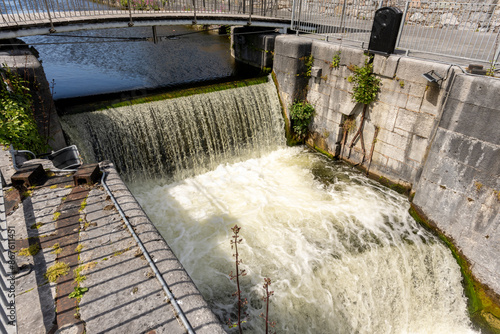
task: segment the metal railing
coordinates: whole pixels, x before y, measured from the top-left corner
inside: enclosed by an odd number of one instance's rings
[[[405,51],[489,62],[496,64],[499,58],[500,6],[476,0],[468,0],[451,2],[434,0],[295,0],[293,8],[292,29],[304,33],[312,33],[324,36],[327,40],[338,39],[356,42],[364,48],[368,47],[375,12],[378,8],[389,6],[398,8],[403,11],[402,29],[395,48]]]
[[[301,33],[311,33],[323,36],[326,40],[337,39],[354,42],[364,48],[368,47],[375,11],[379,8],[387,6],[397,7],[403,11],[403,21],[396,48],[411,53],[420,53],[482,61],[497,64],[500,52],[499,40],[500,28],[500,6],[476,0],[458,0],[454,2],[434,0],[94,0],[0,0],[1,26],[6,27],[22,24],[38,24],[49,21],[54,28],[53,22],[57,20],[65,21],[69,18],[109,18],[118,17],[130,19],[129,25],[133,25],[133,19],[150,15],[175,14],[196,23],[197,15],[209,14],[216,15],[245,15],[250,23],[253,15],[274,18],[291,18],[291,29]]]
[[[52,25],[54,20],[73,18],[108,18],[129,16],[131,21],[136,17],[143,17],[149,15],[174,14],[183,14],[196,21],[196,15],[209,13],[214,14],[246,15],[251,20],[251,15],[276,18],[291,18],[291,0],[97,0],[93,1],[87,0],[0,0],[0,13],[1,17],[0,26],[14,27],[20,24],[38,24],[49,21]]]
[[[5,184],[3,175],[0,169],[0,332],[2,333],[13,334],[17,332],[16,310],[15,303],[15,283],[13,269],[16,266],[13,252],[11,242],[13,242],[13,230],[9,229],[6,219],[6,211],[3,188]]]
[[[404,27],[397,45],[398,49],[422,52],[430,54],[449,56],[466,59],[484,61],[494,63],[498,61],[500,17],[500,8],[495,4],[472,2],[450,2],[421,1],[417,2],[405,2],[403,9]]]
[[[375,11],[381,6],[383,1],[378,0],[294,0],[292,23],[292,29],[299,32],[320,34],[324,36],[328,39],[331,37],[354,41],[363,44],[369,41]]]

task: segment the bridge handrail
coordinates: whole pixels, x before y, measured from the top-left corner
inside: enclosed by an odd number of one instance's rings
[[[158,15],[165,14],[185,14],[191,18],[195,25],[197,20],[197,15],[208,14],[223,14],[242,15],[247,17],[250,24],[253,15],[272,18],[288,18],[291,14],[291,0],[175,0],[171,1],[163,0],[102,0],[94,1],[68,0],[44,0],[40,1],[32,0],[14,0],[10,1],[0,0],[0,13],[2,17],[0,24],[6,27],[14,27],[21,24],[36,24],[45,20],[50,22],[51,28],[55,31],[54,21],[69,18],[80,18],[118,17],[129,16],[129,26],[134,25],[134,18],[142,17],[152,14]]]

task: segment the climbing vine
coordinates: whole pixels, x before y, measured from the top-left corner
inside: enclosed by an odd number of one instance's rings
[[[304,65],[306,70],[302,75],[303,76],[307,78],[310,78],[311,76],[312,67],[314,60],[313,54],[308,56],[301,57],[300,60],[304,61]],[[297,74],[297,76],[298,76],[302,74]]]
[[[338,69],[340,65],[340,59],[341,51],[338,51],[333,55],[332,60],[330,64],[330,68]]]
[[[363,129],[364,121],[366,114],[367,106],[375,100],[379,91],[380,79],[375,76],[373,72],[373,55],[365,60],[364,65],[362,67],[354,65],[347,66],[354,74],[348,77],[348,81],[354,83],[352,97],[353,101],[363,104],[363,110],[359,127],[351,141],[349,148],[349,155],[350,157],[351,150],[358,138],[360,139],[363,156],[360,164],[363,164],[366,154],[365,145],[364,147]]]

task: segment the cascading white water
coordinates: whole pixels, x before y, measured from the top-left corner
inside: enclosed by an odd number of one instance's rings
[[[276,321],[278,333],[472,333],[458,266],[448,249],[409,216],[407,199],[371,181],[350,168],[299,148],[286,148],[278,98],[273,83],[269,83],[227,91],[63,117],[63,128],[88,160],[111,159],[127,178],[131,189],[221,320],[235,319],[234,281],[229,280],[228,274],[235,270],[230,243],[232,226],[242,226],[240,255],[248,275],[242,278],[242,290],[248,300],[248,321],[244,325],[247,333],[263,333],[264,324],[259,315],[263,310],[263,277],[272,278],[271,320]]]
[[[61,122],[63,129],[73,143],[77,143],[84,160],[88,162],[95,162],[107,159],[112,161],[123,176],[129,178],[137,174],[145,174],[149,179],[164,177],[171,179],[180,179],[193,175],[185,173],[198,173],[214,169],[219,163],[235,161],[241,156],[259,156],[270,149],[284,145],[283,122],[280,110],[280,104],[274,84],[272,80],[263,84],[149,103],[63,116]]]
[[[271,320],[276,320],[278,333],[472,333],[458,265],[447,248],[415,222],[408,213],[408,203],[402,196],[375,183],[340,163],[333,163],[299,148],[282,148],[263,157],[233,164],[221,164],[213,171],[177,182],[160,186],[145,182],[137,182],[130,185],[136,197],[181,261],[220,319],[235,319],[235,298],[231,295],[237,289],[227,276],[234,268],[231,245],[231,227],[236,224],[242,228],[240,234],[243,239],[238,251],[249,276],[242,277],[244,297],[249,299],[249,322],[245,325],[249,333],[263,333],[264,324],[259,315],[263,310],[262,287],[264,277],[272,278]]]

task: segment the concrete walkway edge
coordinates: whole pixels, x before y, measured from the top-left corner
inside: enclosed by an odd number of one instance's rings
[[[140,239],[156,265],[162,276],[187,318],[196,333],[207,334],[226,333],[220,322],[213,313],[190,277],[166,242],[144,212],[139,204],[120,177],[111,162],[105,161],[100,164],[101,170],[107,172],[108,174],[106,183]]]

